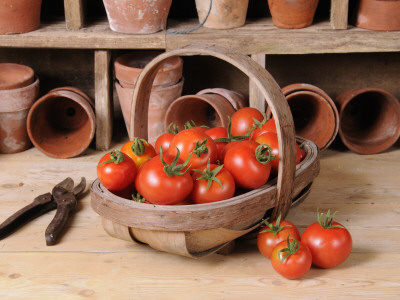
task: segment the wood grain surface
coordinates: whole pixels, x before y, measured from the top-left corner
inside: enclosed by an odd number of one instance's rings
[[[300,205],[291,209],[287,218],[299,226],[301,232],[316,219],[316,209],[337,211],[336,220],[346,226],[352,234],[354,246],[351,255],[344,264],[331,269],[312,268],[301,280],[288,280],[275,273],[270,264],[258,251],[254,239],[249,238],[237,240],[235,251],[227,256],[216,254],[197,260],[157,251],[145,245],[135,244],[111,237],[103,230],[100,217],[90,208],[90,197],[87,191],[79,201],[77,210],[58,245],[46,246],[44,232],[54,215],[54,211],[38,218],[0,242],[0,299],[7,299],[117,299],[210,299],[396,299],[400,294],[400,245],[398,236],[400,228],[400,191],[398,171],[400,167],[400,152],[398,146],[383,154],[362,156],[346,151],[328,149],[321,154],[321,171],[314,183],[309,197]],[[96,177],[96,164],[104,152],[89,149],[81,156],[70,159],[54,159],[46,156],[34,148],[21,153],[0,156],[0,221],[4,220],[15,211],[32,201],[34,196],[50,191],[53,185],[70,175],[76,182],[84,175],[90,184]],[[111,144],[112,149],[120,147],[125,140]]]

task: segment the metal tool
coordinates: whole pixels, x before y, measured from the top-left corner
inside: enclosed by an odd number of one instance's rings
[[[10,235],[18,229],[32,220],[52,210],[57,209],[55,216],[45,231],[45,235],[46,243],[48,246],[56,244],[72,211],[74,211],[77,205],[77,196],[83,192],[86,186],[86,180],[83,176],[80,183],[74,188],[74,181],[69,177],[53,187],[52,193],[46,193],[39,196],[34,199],[33,202],[18,211],[11,216],[0,225],[0,240],[1,240]]]

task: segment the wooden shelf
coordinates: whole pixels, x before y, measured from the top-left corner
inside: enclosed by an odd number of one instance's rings
[[[80,30],[67,30],[64,20],[43,24],[40,29],[29,33],[14,35],[0,35],[0,47],[24,48],[101,49],[164,49],[168,50],[192,43],[217,43],[238,49],[248,54],[297,54],[320,53],[379,52],[400,52],[400,32],[385,32],[371,31],[350,26],[347,30],[333,30],[329,21],[319,22],[309,27],[301,29],[279,29],[274,26],[270,18],[256,20],[249,20],[243,27],[227,30],[219,30],[203,28],[189,34],[172,34],[165,31],[146,35],[129,35],[114,32],[110,30],[107,20],[104,20],[89,24]],[[197,18],[187,20],[170,20],[168,30],[180,31],[193,28],[199,24]]]

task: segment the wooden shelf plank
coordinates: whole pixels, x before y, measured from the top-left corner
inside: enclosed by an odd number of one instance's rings
[[[248,54],[300,54],[323,53],[400,52],[400,33],[395,31],[385,32],[371,31],[350,26],[345,30],[333,30],[329,21],[318,22],[309,27],[301,29],[278,29],[272,23],[271,19],[265,18],[264,19],[250,20],[243,27],[227,30],[216,30],[203,28],[188,34],[171,34],[163,32],[146,35],[130,35],[112,32],[106,19],[88,24],[82,29],[73,31],[67,30],[63,20],[42,25],[40,29],[29,33],[14,35],[0,35],[0,47],[19,48],[41,48],[88,49],[172,49],[193,43],[219,43],[242,51]],[[181,30],[195,27],[198,23],[198,19],[171,21],[169,28],[175,30]]]

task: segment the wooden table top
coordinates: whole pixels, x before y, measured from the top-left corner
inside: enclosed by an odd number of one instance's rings
[[[108,236],[101,226],[101,218],[91,209],[89,192],[82,198],[64,236],[56,246],[46,246],[44,232],[54,215],[54,210],[38,218],[8,237],[0,241],[0,299],[79,299],[85,298],[102,299],[205,299],[308,299],[382,299],[400,296],[400,186],[399,182],[400,150],[398,146],[382,154],[364,156],[345,151],[329,149],[321,153],[321,172],[315,181],[310,195],[302,204],[292,209],[287,218],[298,226],[301,232],[316,219],[316,211],[338,211],[335,219],[349,229],[353,238],[353,250],[349,258],[343,264],[331,269],[320,269],[313,267],[301,280],[287,280],[274,271],[269,261],[259,253],[254,239],[239,240],[233,253],[226,255],[214,254],[201,260],[196,260],[156,251],[145,245],[138,245]],[[89,149],[80,157],[69,159],[56,159],[45,156],[34,147],[24,152],[8,155],[0,155],[0,222],[19,209],[31,202],[35,196],[50,191],[55,184],[68,176],[79,182],[81,176],[85,176],[90,184],[96,177],[96,164],[104,152]],[[115,149],[121,145],[117,142],[112,145]]]

